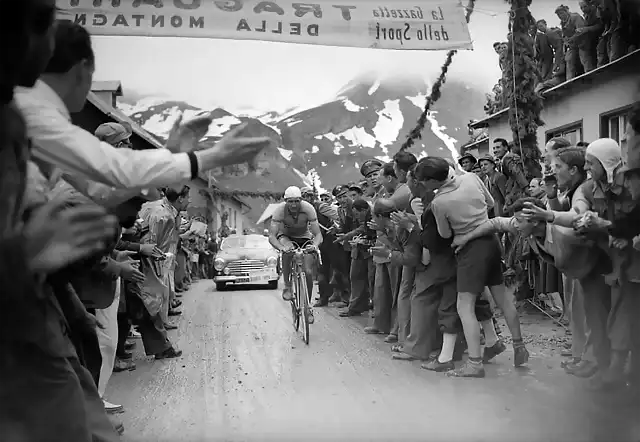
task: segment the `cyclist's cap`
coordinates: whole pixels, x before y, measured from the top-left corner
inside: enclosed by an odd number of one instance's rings
[[[371,208],[369,204],[363,199],[359,198],[353,201],[353,208],[359,211],[369,211]]]
[[[302,196],[301,191],[297,186],[290,186],[285,190],[284,197],[285,200],[290,199],[298,198],[299,200]]]
[[[396,211],[397,209],[395,203],[389,199],[383,198],[377,200],[374,204],[373,211],[374,215],[387,215]]]
[[[129,138],[132,134],[132,131],[124,125],[117,123],[113,122],[109,122],[101,125],[97,128],[94,135],[100,140],[110,144],[114,145]]]
[[[382,169],[383,165],[383,162],[377,159],[372,159],[364,162],[360,169],[361,175],[365,177],[369,175]]]
[[[301,194],[304,195],[309,194],[313,194],[314,192],[314,191],[311,187],[307,186],[302,188],[301,189]]]
[[[341,185],[339,185],[335,187],[332,192],[335,197],[338,197],[343,195],[347,193],[349,189],[347,186]]]

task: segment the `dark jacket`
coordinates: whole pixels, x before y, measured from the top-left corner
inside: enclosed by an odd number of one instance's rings
[[[431,210],[431,206],[427,205],[421,219],[422,225],[422,231],[420,237],[422,247],[429,250],[430,260],[422,276],[425,280],[423,289],[434,286],[440,285],[456,278],[456,260],[451,245],[454,238],[442,238],[439,234],[435,218]]]

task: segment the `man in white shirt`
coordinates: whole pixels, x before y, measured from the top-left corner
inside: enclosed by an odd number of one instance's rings
[[[269,137],[240,137],[243,126],[231,131],[211,148],[192,152],[212,121],[210,116],[203,117],[174,131],[170,144],[174,153],[166,149],[138,151],[125,148],[118,149],[99,140],[90,133],[72,124],[70,113],[81,111],[90,90],[95,66],[90,36],[82,26],[63,21],[58,23],[55,37],[56,49],[45,71],[33,88],[18,87],[15,91],[15,102],[26,121],[28,134],[33,142],[31,154],[35,160],[61,169],[65,172],[118,188],[135,188],[169,186],[196,178],[200,173],[213,168],[252,160],[269,142]]]

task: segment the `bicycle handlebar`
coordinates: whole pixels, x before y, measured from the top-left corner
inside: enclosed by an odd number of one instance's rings
[[[313,244],[313,240],[308,240],[301,246],[296,243],[292,244],[294,245],[294,250],[291,252],[288,253],[302,254],[309,253],[315,253],[317,256],[320,265],[322,265],[322,260],[320,252],[318,248]],[[309,245],[314,245],[315,250],[313,251],[309,251],[305,249]]]

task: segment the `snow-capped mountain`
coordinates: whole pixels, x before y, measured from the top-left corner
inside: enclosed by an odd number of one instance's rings
[[[273,150],[262,155],[257,172],[251,172],[245,165],[213,171],[213,176],[227,187],[245,190],[281,191],[288,186],[308,184],[313,176],[319,184],[329,189],[338,184],[360,179],[359,167],[366,160],[375,157],[388,161],[402,144],[422,112],[431,85],[422,78],[413,76],[397,77],[381,77],[375,74],[366,74],[355,78],[338,91],[334,99],[310,109],[292,109],[284,113],[232,113],[220,108],[213,110],[214,121],[205,140],[205,144],[216,141],[229,129],[243,122],[249,122],[247,130],[252,135],[267,135],[275,141]],[[481,111],[485,100],[483,92],[451,80],[443,88],[442,97],[429,116],[422,140],[417,141],[411,151],[419,158],[426,155],[452,157],[457,156],[456,145],[468,138],[466,126],[472,116]],[[186,119],[202,110],[187,103],[148,97],[124,102],[118,106],[147,130],[160,139],[165,139],[180,111]]]

